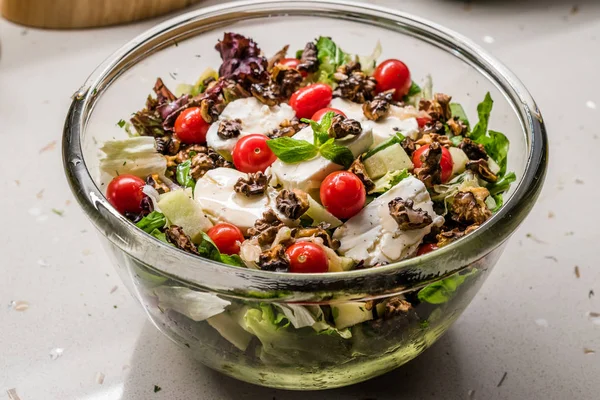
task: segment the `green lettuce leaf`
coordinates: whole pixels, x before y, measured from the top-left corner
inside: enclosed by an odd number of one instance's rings
[[[155,229],[158,230],[162,228],[166,225],[166,220],[165,215],[161,213],[156,211],[152,211],[152,212],[144,217],[138,222],[137,221],[136,226],[146,232],[151,234]]]
[[[485,97],[483,101],[478,104],[477,109],[479,119],[477,123],[473,128],[469,135],[472,140],[478,141],[479,138],[485,136],[487,132],[490,114],[492,110],[493,105],[493,101],[489,92],[487,92]]]
[[[464,283],[466,279],[478,273],[478,270],[474,269],[464,274],[455,274],[449,277],[429,285],[420,290],[418,294],[418,297],[421,302],[426,302],[432,304],[442,304],[447,302],[455,295],[458,288]]]
[[[369,191],[369,194],[382,194],[386,192],[396,185],[401,181],[412,175],[405,169],[401,170],[387,172],[384,176],[374,181],[375,185],[373,189]]]
[[[458,117],[460,121],[462,121],[469,129],[470,125],[470,124],[467,116],[462,106],[458,103],[450,103],[450,109],[453,117]]]
[[[181,186],[186,187],[194,188],[195,182],[191,175],[191,160],[187,160],[182,163],[178,164],[176,168],[176,178],[178,182]]]

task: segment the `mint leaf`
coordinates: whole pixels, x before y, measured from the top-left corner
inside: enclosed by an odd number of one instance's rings
[[[244,267],[245,265],[240,256],[236,254],[232,255],[221,254],[220,259],[222,263],[234,266],[240,267]]]
[[[331,138],[321,146],[319,150],[322,156],[327,159],[332,161],[337,164],[344,166],[344,168],[348,168],[352,163],[354,161],[354,157],[351,151],[347,147],[338,145],[334,143],[334,139]]]
[[[314,145],[318,147],[324,143],[329,140],[329,134],[328,132],[331,126],[332,120],[335,115],[335,112],[326,112],[322,117],[320,121],[316,121],[304,118],[300,121],[310,124],[312,131],[313,131]]]
[[[152,234],[155,229],[158,230],[162,228],[166,225],[166,220],[165,216],[161,213],[156,211],[152,211],[152,212],[144,217],[138,222],[136,224],[137,227],[143,230],[148,233]]]
[[[463,108],[459,103],[450,103],[450,107],[451,113],[453,117],[458,117],[460,121],[462,121],[467,127],[468,129],[470,126],[469,121]]]
[[[188,187],[192,188],[195,186],[195,182],[191,175],[191,160],[186,160],[186,161],[177,165],[176,170],[176,178],[179,184],[184,187]]]
[[[283,137],[279,138],[273,139],[267,141],[267,145],[280,160],[287,163],[296,163],[314,158],[318,153],[318,148],[314,145],[304,140],[298,140],[288,137]]]
[[[485,135],[487,131],[490,114],[493,106],[493,101],[489,92],[487,92],[485,97],[483,101],[477,105],[477,109],[479,120],[469,135],[470,139],[476,140]]]

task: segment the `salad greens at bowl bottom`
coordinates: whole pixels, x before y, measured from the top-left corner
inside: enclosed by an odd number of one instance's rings
[[[128,139],[108,141],[102,145],[101,180],[108,183],[105,196],[117,210],[154,238],[194,255],[237,267],[296,273],[330,273],[381,266],[436,250],[475,231],[503,205],[503,196],[516,176],[507,170],[508,140],[503,133],[487,129],[493,104],[489,92],[477,107],[478,122],[472,125],[462,107],[446,94],[434,93],[430,76],[419,85],[413,81],[409,68],[400,60],[390,59],[379,62],[379,43],[370,56],[355,56],[342,50],[330,37],[318,37],[289,59],[287,45],[269,59],[251,38],[227,32],[215,47],[223,60],[217,71],[208,67],[195,84],[181,84],[172,93],[159,77],[143,109],[117,124],[129,134]],[[379,363],[388,356],[397,361],[398,353],[412,346],[414,356],[425,346],[427,334],[435,336],[463,309],[455,304],[458,292],[481,280],[481,270],[472,266],[419,290],[378,300],[320,304],[301,304],[233,301],[177,285],[138,266],[134,267],[149,305],[156,303],[155,316],[176,331],[188,326],[187,336],[197,329],[216,337],[215,344],[196,338],[213,351],[229,347],[237,356],[264,366],[304,368],[313,372],[327,365],[335,368],[366,356]]]

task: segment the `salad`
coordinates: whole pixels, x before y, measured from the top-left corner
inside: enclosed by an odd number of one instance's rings
[[[371,56],[354,56],[341,50],[329,37],[318,37],[289,59],[287,46],[268,59],[253,40],[234,33],[226,33],[216,46],[223,60],[218,70],[206,69],[194,85],[179,85],[173,94],[159,77],[154,87],[155,96],[148,96],[145,108],[133,114],[130,122],[118,121],[130,134],[130,138],[104,143],[101,170],[113,176],[105,193],[112,206],[154,237],[193,254],[235,266],[275,271],[324,273],[376,267],[432,251],[474,231],[502,205],[502,196],[516,176],[506,170],[509,143],[505,135],[487,128],[493,101],[488,93],[477,108],[478,122],[472,126],[461,106],[447,94],[433,93],[430,77],[421,87],[412,81],[408,66],[394,58],[378,63],[379,44]]]
[[[218,70],[206,69],[194,84],[181,84],[172,91],[158,78],[144,108],[117,124],[128,132],[129,138],[103,143],[100,168],[107,184],[106,197],[117,210],[151,236],[191,254],[241,268],[298,273],[324,273],[373,268],[431,252],[475,231],[502,206],[503,196],[516,176],[506,170],[509,142],[503,133],[487,129],[493,102],[489,92],[477,107],[478,122],[470,122],[461,106],[447,94],[433,92],[431,77],[425,77],[420,85],[413,81],[409,68],[399,59],[378,60],[382,48],[378,45],[370,56],[353,55],[342,50],[331,38],[321,36],[290,56],[287,45],[268,59],[253,40],[236,33],[228,33],[215,45],[223,60]],[[441,308],[450,304],[459,286],[470,287],[480,271],[475,265],[415,292],[383,299],[322,305],[306,305],[228,300],[181,286],[140,266],[137,272],[164,313],[174,329],[182,329],[181,315],[194,322],[204,321],[232,346],[262,364],[320,366],[346,362],[357,356],[379,356],[400,348],[409,328],[421,330],[445,317]]]

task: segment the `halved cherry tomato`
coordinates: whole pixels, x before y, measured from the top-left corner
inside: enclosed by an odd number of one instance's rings
[[[228,223],[219,223],[207,231],[207,234],[216,245],[220,252],[228,255],[239,254],[240,250],[240,244],[244,241],[244,237],[240,229],[235,225]]]
[[[286,66],[290,68],[298,69],[298,65],[300,64],[300,60],[295,58],[285,58],[281,60],[277,63]],[[303,71],[300,71],[301,75],[305,78],[307,76],[307,72]]]
[[[322,247],[317,244],[310,242],[297,242],[286,249],[286,254],[290,261],[289,271],[297,273],[320,273],[327,272],[329,267],[328,259],[326,254]]]
[[[431,118],[427,117],[418,117],[416,118],[419,128],[422,128],[431,122]]]
[[[442,154],[440,162],[441,172],[440,176],[442,183],[446,182],[450,179],[452,172],[453,166],[453,162],[452,157],[448,149],[442,146]],[[414,151],[412,158],[413,163],[415,168],[420,168],[422,165],[421,155],[429,148],[429,145],[425,145]]]
[[[335,108],[331,108],[327,107],[317,111],[311,118],[311,120],[319,122],[323,116],[328,112],[333,112],[336,114],[342,115],[343,117],[347,117],[345,113],[340,110]]]
[[[434,243],[431,243],[427,244],[423,244],[418,248],[417,255],[418,256],[428,253],[437,249],[438,249],[438,246]]]
[[[203,118],[199,107],[190,107],[180,113],[175,122],[174,127],[175,132],[180,141],[186,144],[204,144],[206,141],[206,134],[210,126]]]
[[[234,164],[237,169],[243,172],[248,173],[260,171],[263,172],[278,158],[276,156],[268,146],[267,143],[268,138],[266,136],[259,134],[250,134],[239,139],[234,148],[232,154]]]
[[[142,209],[141,203],[146,195],[141,191],[145,185],[145,181],[135,175],[124,174],[113,178],[107,187],[106,197],[111,205],[117,209],[121,214],[130,213],[140,213]]]
[[[325,178],[320,187],[320,199],[329,212],[335,216],[344,219],[349,218],[357,214],[363,207],[366,201],[366,190],[361,180],[354,174],[348,171],[338,171],[332,173]]]
[[[293,93],[288,104],[295,110],[297,118],[309,118],[319,110],[326,107],[331,102],[332,96],[332,88],[326,84],[320,83],[315,83],[302,88]]]
[[[383,92],[388,90],[395,89],[393,99],[399,101],[408,93],[412,83],[409,69],[402,61],[395,59],[389,59],[379,64],[376,68],[373,75],[377,81],[376,92]]]

